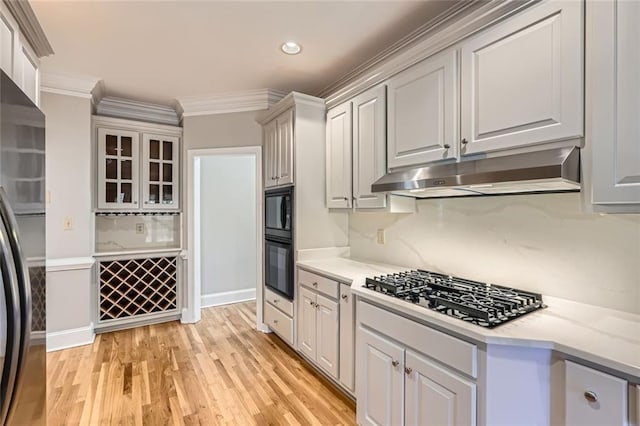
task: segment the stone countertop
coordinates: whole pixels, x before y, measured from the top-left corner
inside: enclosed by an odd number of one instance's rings
[[[345,258],[328,258],[323,259],[299,261],[297,265],[307,270],[327,276],[344,283],[351,283],[351,290],[361,298],[369,300],[424,322],[471,340],[484,343],[550,349],[607,367],[634,377],[640,379],[640,315],[613,310],[548,296],[542,296],[547,308],[536,311],[492,329],[487,329],[452,318],[422,307],[364,288],[365,278],[385,274],[408,270],[404,267],[372,263]]]

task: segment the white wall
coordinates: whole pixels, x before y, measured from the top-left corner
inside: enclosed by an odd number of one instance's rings
[[[255,157],[250,155],[223,155],[203,157],[200,164],[201,178],[201,254],[202,275],[201,288],[203,295],[242,290],[255,289],[257,277],[256,252],[256,191],[255,176],[256,170]]]
[[[582,213],[579,193],[555,194],[428,200],[418,201],[418,214],[404,215],[353,213],[350,222],[351,257],[368,259],[415,268],[424,268],[467,278],[526,289],[550,295],[640,314],[640,215],[603,215]],[[386,245],[376,244],[376,229],[386,229]]]

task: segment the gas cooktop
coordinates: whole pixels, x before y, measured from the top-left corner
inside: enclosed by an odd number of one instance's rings
[[[501,286],[483,283],[422,270],[415,270],[366,279],[366,288],[411,302],[452,317],[457,318],[487,328],[492,328],[536,310],[546,307],[542,301],[542,296],[539,294]]]

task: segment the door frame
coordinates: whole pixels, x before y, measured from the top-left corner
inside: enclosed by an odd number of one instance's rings
[[[182,310],[182,323],[194,323],[201,320],[201,246],[200,189],[201,158],[210,156],[249,155],[255,158],[256,218],[256,263],[257,267],[256,282],[256,328],[261,331],[268,331],[263,319],[263,293],[262,286],[264,270],[263,261],[263,216],[262,147],[258,146],[246,146],[244,147],[197,149],[187,149],[187,187],[185,204],[187,208],[187,229],[188,245],[186,291],[185,305]]]

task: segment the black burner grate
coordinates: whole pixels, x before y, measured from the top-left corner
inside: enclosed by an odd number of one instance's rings
[[[492,328],[533,311],[545,307],[540,294],[525,291],[502,286],[483,283],[422,270],[415,270],[366,279],[366,288],[408,301],[447,315],[488,328]]]

